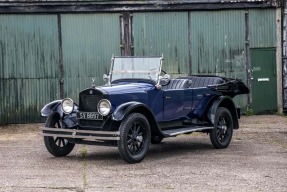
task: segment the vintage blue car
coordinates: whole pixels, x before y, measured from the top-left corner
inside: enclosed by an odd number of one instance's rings
[[[250,91],[241,80],[225,78],[216,76],[194,76],[180,77],[173,79],[162,70],[163,57],[112,57],[109,75],[103,75],[108,84],[101,86],[93,85],[79,93],[79,105],[69,98],[54,101],[45,105],[41,111],[41,115],[47,117],[45,126],[41,128],[40,134],[44,136],[44,142],[47,149],[53,156],[64,156],[69,154],[76,144],[83,144],[117,146],[122,159],[129,163],[136,163],[143,160],[148,150],[150,143],[156,144],[161,142],[163,138],[176,136],[180,134],[188,134],[194,132],[204,132],[209,133],[211,142],[215,148],[226,148],[232,139],[233,129],[239,129],[240,109],[236,108],[232,98],[239,94],[246,94]]]

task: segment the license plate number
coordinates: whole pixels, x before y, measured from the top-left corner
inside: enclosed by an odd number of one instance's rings
[[[78,112],[77,115],[77,119],[81,119],[96,120],[103,120],[103,116],[96,112]]]

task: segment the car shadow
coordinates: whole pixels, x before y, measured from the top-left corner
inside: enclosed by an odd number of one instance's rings
[[[192,138],[183,140],[179,138],[170,140],[168,138],[159,144],[151,144],[148,152],[143,162],[156,161],[161,161],[168,158],[179,157],[183,157],[189,155],[203,155],[210,152],[214,149],[208,139],[204,138],[198,139],[194,139]],[[118,147],[86,146],[88,149],[84,154],[80,148],[75,152],[67,157],[71,160],[79,161],[84,160],[90,163],[95,163],[105,165],[107,164],[111,166],[126,164],[126,162],[122,160],[118,152]]]

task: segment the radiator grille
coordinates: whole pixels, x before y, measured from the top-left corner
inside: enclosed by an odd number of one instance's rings
[[[97,107],[98,104],[101,99],[106,98],[100,90],[94,89],[87,89],[83,91],[82,91],[79,96],[79,111],[84,112],[98,112]],[[104,120],[93,120],[83,119],[79,119],[79,124],[82,128],[87,129],[91,128],[91,129],[95,130],[99,129],[100,130],[104,123]]]
[[[80,109],[78,110],[82,111],[89,112],[97,112],[97,105],[101,98],[100,96],[96,95],[80,95],[80,107],[79,105]]]

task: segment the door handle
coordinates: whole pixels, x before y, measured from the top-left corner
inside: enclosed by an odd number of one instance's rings
[[[165,95],[165,99],[170,99],[172,97],[166,96]]]

